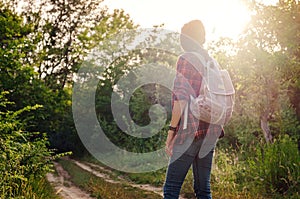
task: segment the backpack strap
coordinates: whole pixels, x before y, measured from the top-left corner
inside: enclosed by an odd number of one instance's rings
[[[204,68],[203,69],[203,70],[199,69],[199,72],[204,76],[208,75],[207,74],[206,71],[208,70],[205,70],[207,67],[207,63],[204,57],[204,55],[203,57],[200,53],[196,52],[192,51],[194,52],[189,52],[192,54],[196,56],[201,63]]]
[[[196,56],[201,63],[203,67],[203,70],[199,69],[199,70],[197,69],[201,74],[204,78],[204,80],[207,74],[207,63],[205,59],[200,53],[192,51],[193,52],[188,52],[191,53]],[[184,115],[183,126],[183,130],[187,129],[188,116],[189,104],[190,103],[187,103],[184,110]],[[200,93],[203,88],[204,84],[201,84],[201,86],[199,92]]]
[[[190,103],[187,103],[184,110],[184,115],[183,128],[184,130],[187,129],[188,114],[189,104]]]
[[[198,52],[190,52],[195,55],[201,63],[203,67],[202,70],[200,68],[199,71],[201,73],[202,77],[202,82],[203,82],[205,83],[201,83],[201,86],[199,90],[199,94],[200,94],[202,93],[202,95],[204,91],[205,93],[205,87],[208,83],[208,78],[207,80],[208,74],[208,66],[209,68],[208,64],[210,61],[210,60],[207,62],[204,56],[203,56]]]
[[[196,56],[200,61],[203,66],[207,65],[206,64],[205,58],[198,52],[192,51],[193,52],[188,52]]]

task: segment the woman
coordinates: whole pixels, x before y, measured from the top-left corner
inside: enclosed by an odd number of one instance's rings
[[[207,61],[211,59],[206,51],[202,47],[205,41],[205,30],[201,20],[193,20],[184,25],[181,30],[180,43],[185,52],[179,57],[177,63],[177,73],[174,82],[172,101],[172,115],[166,143],[166,152],[170,157],[170,161],[168,166],[164,188],[164,199],[178,199],[182,184],[189,169],[192,164],[194,181],[194,191],[197,198],[206,199],[212,199],[210,187],[210,176],[214,149],[217,138],[211,145],[203,147],[204,140],[206,135],[213,134],[219,137],[219,134],[223,133],[221,126],[213,125],[196,119],[188,109],[188,103],[190,99],[190,94],[194,97],[198,96],[201,85],[204,67],[201,63],[198,54]],[[203,157],[199,155],[199,150],[206,151]]]

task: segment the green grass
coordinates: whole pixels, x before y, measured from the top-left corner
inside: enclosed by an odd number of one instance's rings
[[[55,190],[54,189],[49,182],[45,179],[34,179],[36,180],[31,179],[27,181],[20,184],[18,185],[21,187],[21,191],[19,192],[15,192],[15,196],[11,197],[12,196],[7,197],[7,193],[0,193],[0,199],[12,198],[21,199],[28,199],[26,198],[35,199],[61,199],[61,197],[55,194]]]
[[[219,199],[229,199],[227,198],[236,199],[259,199],[265,197],[259,196],[251,195],[247,190],[241,191],[236,188],[234,190],[234,185],[232,181],[234,177],[233,174],[235,168],[230,164],[224,164],[223,169],[213,170],[212,181],[212,190],[214,198]],[[150,184],[158,187],[162,187],[165,179],[166,168],[161,169],[155,172],[141,173],[142,174],[136,173],[125,173],[117,171],[111,170],[116,176],[120,175],[124,176],[124,178],[137,184]],[[190,199],[194,199],[193,182],[192,170],[190,169],[182,187],[181,193],[185,198]],[[86,157],[80,161],[85,161],[100,165],[108,169],[106,166],[100,163],[92,157]],[[219,181],[215,181],[214,175],[220,175],[219,177],[222,179],[221,184]],[[220,158],[225,158],[229,159],[232,157],[228,157],[228,154],[220,154],[223,156]],[[221,161],[220,159],[217,161]]]
[[[165,169],[161,169],[155,172],[139,173],[119,173],[122,175],[128,180],[129,180],[137,184],[149,184],[156,187],[161,187],[163,186],[166,169],[164,168]]]
[[[234,185],[234,177],[235,169],[238,169],[234,165],[220,161],[228,161],[232,159],[235,154],[232,154],[232,157],[228,155],[231,153],[221,153],[220,156],[222,157],[215,157],[219,163],[223,165],[222,169],[214,167],[212,173],[213,171],[212,178],[212,190],[214,198],[219,199],[226,199],[230,198],[235,199],[255,199],[266,198],[268,197],[264,197],[257,195],[253,194],[251,195],[247,190],[241,191]],[[132,181],[137,184],[150,184],[158,187],[162,187],[165,179],[166,168],[161,169],[155,172],[141,173],[142,174],[136,173],[125,173],[117,171],[113,171],[116,175],[116,176],[120,175],[124,176],[126,180]],[[194,199],[193,182],[192,170],[190,169],[182,187],[181,193],[185,198],[190,199]],[[106,166],[100,163],[92,157],[86,157],[80,161],[85,161],[100,165],[104,167]],[[215,180],[219,178],[219,181]],[[110,168],[105,167],[109,170]],[[215,176],[218,175],[218,177]]]
[[[260,156],[260,150],[254,152],[247,148],[243,149],[235,150],[228,148],[217,147],[215,154],[211,178],[211,187],[214,199],[273,199],[286,198],[295,199],[300,198],[299,185],[300,180],[299,173],[299,153],[295,144],[295,143],[287,138],[284,139],[271,145],[263,145],[264,149],[264,156]],[[116,176],[120,175],[124,176],[127,180],[132,181],[137,184],[150,184],[158,187],[162,187],[164,181],[166,168],[153,172],[138,174],[128,174],[117,171],[111,170]],[[181,191],[182,195],[187,198],[194,198],[193,187],[193,180],[192,171],[190,170],[186,178]],[[275,180],[285,182],[290,186],[286,188],[284,193],[279,193],[280,189],[270,189],[275,186]],[[91,157],[86,157],[83,161],[91,162],[106,167]],[[259,164],[262,160],[264,164]],[[255,149],[259,149],[259,147],[255,147]]]
[[[79,159],[79,161],[83,161],[92,163],[100,166],[108,170],[113,171],[111,172],[115,174],[113,175],[110,174],[110,175],[114,180],[116,177],[121,175],[124,178],[129,181],[131,181],[137,184],[149,184],[153,186],[161,187],[163,186],[166,170],[166,168],[163,168],[159,170],[151,172],[141,173],[127,173],[114,170],[108,167],[100,162],[94,158],[90,156],[86,156],[86,157]],[[97,168],[94,169],[97,170]]]
[[[33,184],[34,188],[33,187],[34,192],[36,195],[36,199],[43,199],[41,198],[48,199],[63,199],[60,196],[55,194],[56,191],[55,190],[52,186],[46,179],[41,179],[43,180],[36,182],[37,183]]]
[[[110,183],[105,181],[82,169],[70,161],[66,160],[60,160],[59,162],[63,167],[71,176],[71,181],[76,185],[85,190],[91,194],[91,196],[95,197],[99,199],[113,199],[117,198],[128,199],[137,198],[154,199],[158,199],[162,197],[154,193],[135,188],[125,184],[114,183]]]

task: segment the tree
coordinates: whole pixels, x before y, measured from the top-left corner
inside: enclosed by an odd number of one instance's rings
[[[62,151],[79,149],[77,146],[80,142],[76,132],[72,117],[71,102],[71,88],[73,80],[73,75],[81,65],[82,61],[87,53],[104,39],[122,30],[135,27],[129,16],[121,10],[114,10],[111,14],[107,8],[101,5],[102,1],[96,1],[92,0],[88,1],[79,0],[71,1],[50,0],[36,1],[32,0],[16,1],[9,1],[3,0],[6,8],[18,18],[18,22],[26,26],[30,26],[30,31],[24,37],[28,44],[24,44],[28,48],[21,48],[8,60],[18,60],[19,67],[27,66],[31,73],[17,72],[28,78],[28,87],[20,91],[23,95],[19,95],[13,92],[9,95],[15,95],[16,107],[20,108],[35,103],[42,104],[43,108],[35,112],[34,119],[31,123],[31,129],[46,132],[50,135],[52,146],[57,148]],[[12,89],[18,87],[27,85],[24,79],[11,84]],[[5,65],[2,70],[6,70],[10,67]],[[2,81],[6,82],[5,88],[11,90],[7,87],[8,81]]]
[[[25,18],[25,22],[34,24],[34,32],[30,35],[31,41],[37,44],[35,51],[29,54],[27,60],[31,65],[37,69],[38,74],[38,78],[43,80],[47,86],[55,90],[64,88],[72,83],[73,74],[77,71],[83,58],[90,49],[101,42],[104,38],[121,30],[133,28],[134,26],[130,19],[129,15],[125,14],[123,10],[115,10],[111,14],[106,7],[102,6],[103,0],[68,0],[64,1],[58,0],[49,0],[37,1],[33,0],[13,1],[4,1],[7,6]]]
[[[162,131],[152,138],[146,139],[138,139],[121,132],[125,130],[118,127],[122,126],[130,129],[130,131],[139,134],[143,134],[142,130],[137,130],[133,127],[131,118],[135,124],[145,127],[150,123],[149,109],[152,105],[159,104],[167,108],[170,114],[170,107],[171,91],[156,83],[146,83],[132,91],[130,90],[135,82],[145,78],[134,72],[146,64],[155,64],[169,67],[171,71],[175,64],[177,55],[172,48],[178,48],[176,34],[172,33],[164,35],[163,30],[157,29],[150,30],[134,30],[121,33],[104,41],[101,46],[95,49],[95,56],[89,61],[85,62],[91,72],[87,72],[80,75],[78,82],[83,81],[88,82],[88,78],[98,78],[99,82],[96,94],[96,112],[102,128],[109,138],[115,143],[131,151],[148,151],[158,147],[162,142],[157,141],[163,139]],[[122,96],[130,97],[127,106],[122,108],[128,109],[130,115],[125,118],[119,117],[123,114],[119,112],[115,115],[112,114],[112,104],[116,107],[121,107],[124,103]],[[158,76],[164,74],[159,69],[154,73]],[[169,72],[169,77],[165,75],[160,78],[165,79],[172,78],[171,73]],[[117,101],[112,101],[112,94],[115,93],[117,97]],[[85,104],[85,98],[88,94],[80,97]],[[157,48],[153,47],[153,44],[158,44]],[[84,89],[89,86],[87,83]],[[120,85],[119,80],[123,80]],[[135,42],[140,40],[140,43]],[[165,49],[160,48],[165,46]]]
[[[0,112],[0,179],[1,177],[0,187],[2,191],[0,195],[1,198],[16,198],[21,197],[32,198],[41,197],[42,190],[45,189],[41,183],[44,179],[46,173],[51,171],[52,166],[52,162],[55,158],[53,151],[48,149],[49,142],[45,135],[41,134],[38,132],[30,132],[26,130],[29,120],[20,120],[20,116],[26,112],[35,110],[41,107],[37,105],[32,107],[28,106],[16,111],[11,111],[10,108],[13,103],[7,100],[5,96],[9,92],[0,92],[0,109],[6,109]]]
[[[300,15],[299,11],[300,5],[298,0],[280,0],[276,6],[266,6],[259,4],[254,4],[253,8],[256,13],[251,22],[246,34],[248,35],[244,40],[243,44],[248,46],[248,55],[252,56],[252,66],[258,65],[259,67],[256,77],[260,79],[261,85],[266,89],[262,92],[259,92],[262,99],[265,99],[264,105],[259,107],[261,111],[260,115],[261,127],[267,141],[271,141],[271,131],[269,127],[268,122],[273,120],[283,107],[281,103],[290,103],[285,100],[283,102],[283,97],[288,94],[290,101],[298,113],[299,111],[299,103],[300,99],[298,95],[299,87],[299,78],[300,70],[298,66],[300,65],[299,53],[300,31]]]
[[[236,126],[232,125],[230,127],[241,134],[239,140],[250,140],[252,136],[258,137],[262,131],[266,142],[272,142],[274,135],[276,138],[279,134],[286,133],[293,135],[297,135],[298,124],[293,114],[293,108],[298,114],[299,98],[299,74],[300,70],[299,53],[300,24],[299,5],[299,1],[290,0],[285,1],[280,1],[275,5],[268,6],[254,2],[249,4],[254,14],[246,29],[237,42],[233,42],[227,39],[223,39],[212,48],[220,60],[222,65],[228,69],[231,73],[236,90],[236,97],[235,116],[232,123],[240,124]]]

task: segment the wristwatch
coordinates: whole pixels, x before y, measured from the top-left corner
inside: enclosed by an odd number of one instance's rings
[[[169,129],[170,130],[175,132],[177,129],[177,127],[172,127],[170,124]]]

